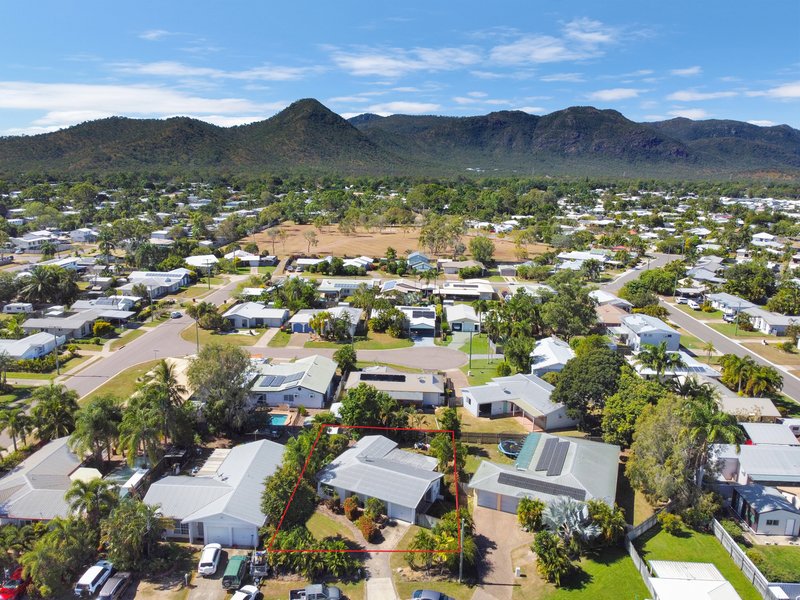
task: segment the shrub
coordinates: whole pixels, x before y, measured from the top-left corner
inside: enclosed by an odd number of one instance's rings
[[[796,350],[796,346],[790,341],[784,341],[777,345],[779,349],[785,352],[790,353],[794,353]]]
[[[686,509],[683,513],[683,519],[687,525],[693,529],[700,531],[707,531],[714,516],[721,509],[722,503],[721,499],[717,494],[709,492],[703,494],[698,497],[694,505]]]
[[[725,519],[720,522],[720,524],[725,531],[734,541],[741,544],[746,541],[743,535],[742,529],[738,523],[730,519]]]
[[[325,506],[335,514],[340,514],[342,511],[341,501],[339,495],[335,491],[328,497],[324,501]]]
[[[364,514],[355,521],[355,524],[361,532],[367,542],[373,541],[378,531],[378,529],[372,518]]]
[[[386,506],[384,502],[376,498],[371,498],[366,499],[364,514],[373,520],[377,520],[382,515],[386,513]]]
[[[479,266],[474,266],[470,267],[466,267],[459,270],[458,274],[461,279],[472,279],[479,278],[483,276],[483,268]]]
[[[499,363],[495,369],[497,376],[501,377],[510,376],[512,372],[511,366],[504,360]]]
[[[770,561],[764,553],[758,549],[753,548],[746,550],[746,554],[750,559],[759,569],[768,581],[777,581],[789,583],[796,583],[800,582],[800,573],[795,569],[788,568],[783,565]]]
[[[359,503],[358,496],[352,495],[344,500],[343,507],[344,513],[347,518],[351,521],[355,521],[358,515]]]
[[[107,337],[114,333],[114,329],[110,322],[99,320],[94,323],[93,328],[93,335],[96,337]]]
[[[528,531],[535,531],[540,529],[542,524],[542,515],[546,506],[544,502],[538,499],[523,498],[519,500],[517,511],[518,521],[521,527]]]
[[[683,527],[683,519],[678,515],[664,511],[658,514],[657,519],[663,530],[672,535],[680,533]]]

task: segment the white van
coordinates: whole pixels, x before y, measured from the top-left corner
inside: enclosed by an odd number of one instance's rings
[[[701,309],[701,305],[697,302],[694,300],[688,300],[687,302],[687,306],[692,309],[695,310],[699,310]]]
[[[17,302],[11,302],[13,303],[6,304],[3,308],[3,313],[10,314],[18,314],[20,313],[29,314],[33,312],[33,306],[31,303]]]
[[[113,570],[113,565],[110,561],[101,560],[87,570],[81,577],[74,589],[75,596],[80,597],[87,597],[92,596],[99,590],[112,574]]]

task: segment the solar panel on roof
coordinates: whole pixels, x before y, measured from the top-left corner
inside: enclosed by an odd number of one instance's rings
[[[547,476],[555,476],[561,474],[569,447],[569,442],[560,441],[558,444],[552,457],[547,470]]]
[[[405,382],[407,376],[399,374],[375,373],[361,373],[360,377],[362,381],[375,381],[398,382]]]
[[[260,383],[260,387],[270,387],[275,377],[271,375],[267,375],[262,378],[262,379]]]
[[[515,462],[515,467],[519,470],[524,470],[528,468],[531,462],[540,437],[538,433],[532,433],[527,436]]]
[[[534,492],[538,492],[554,496],[565,496],[582,501],[586,499],[586,491],[581,489],[534,479],[531,479],[508,473],[499,473],[498,480],[498,484],[508,485]]]
[[[279,386],[283,384],[286,378],[285,376],[281,375],[276,375],[272,384],[273,388]]]
[[[554,438],[548,438],[546,441],[536,466],[534,470],[538,471],[547,470],[556,447],[558,443],[558,440]]]
[[[285,382],[293,382],[298,381],[302,379],[304,374],[303,372],[298,372],[289,375],[285,377]]]

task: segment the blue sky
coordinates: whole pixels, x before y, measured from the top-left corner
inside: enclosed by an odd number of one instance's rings
[[[266,119],[297,99],[313,96],[344,117],[361,113],[473,115],[514,108],[540,115],[577,104],[617,109],[633,120],[644,121],[676,117],[738,119],[762,125],[786,123],[800,129],[800,1],[790,0],[755,2],[710,0],[528,1],[389,2],[356,0],[275,2],[150,0],[137,1],[47,0],[2,4],[0,18],[4,25],[0,71],[0,134],[39,133],[106,116],[157,117],[187,115],[225,126]]]

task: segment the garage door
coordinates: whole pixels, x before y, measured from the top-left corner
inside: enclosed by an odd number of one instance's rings
[[[210,526],[205,528],[206,534],[206,543],[219,543],[224,547],[228,547],[230,544],[230,530],[226,527],[218,527]]]
[[[501,495],[501,503],[500,507],[501,511],[516,514],[519,498]]]
[[[251,528],[233,528],[233,545],[236,546],[252,548],[254,544],[258,541],[255,530]]]
[[[415,511],[411,508],[397,505],[389,503],[387,510],[388,516],[392,518],[411,523],[413,523],[415,519]]]
[[[497,503],[497,498],[495,493],[487,492],[479,490],[477,494],[477,501],[478,505],[487,508],[496,509]]]

